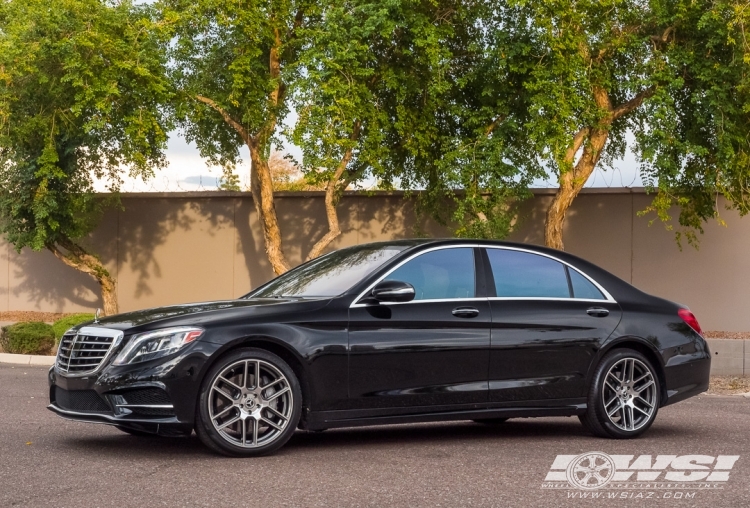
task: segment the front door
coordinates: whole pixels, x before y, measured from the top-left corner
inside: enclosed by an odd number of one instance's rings
[[[369,305],[354,304],[350,310],[350,331],[349,394],[354,409],[414,406],[438,406],[466,403],[482,403],[487,401],[490,334],[491,317],[489,303],[485,297],[478,297],[475,256],[480,250],[461,246],[434,249],[417,255],[399,266],[383,279],[407,282],[414,286],[416,295],[412,302]]]

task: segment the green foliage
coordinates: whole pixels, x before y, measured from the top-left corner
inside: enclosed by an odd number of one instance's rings
[[[484,168],[497,168],[508,161],[525,176],[551,171],[559,176],[572,170],[574,159],[569,152],[575,135],[589,128],[605,128],[609,137],[598,162],[605,170],[624,155],[631,135],[635,138],[630,147],[639,159],[641,176],[656,196],[649,209],[665,222],[672,220],[668,209],[677,204],[680,208],[678,237],[694,243],[704,221],[718,214],[716,196],[722,192],[743,215],[750,209],[747,192],[750,172],[750,108],[748,80],[748,45],[745,34],[750,15],[747,3],[734,0],[632,0],[550,1],[506,0],[492,3],[492,8],[483,10],[481,25],[485,28],[479,65],[466,76],[475,91],[471,96],[498,100],[492,108],[502,120],[491,136],[497,138],[495,157]],[[608,122],[607,117],[640,95],[644,103]],[[605,91],[613,110],[604,110],[595,100],[595,90]]]
[[[223,167],[223,173],[218,186],[219,190],[232,191],[241,191],[239,176],[233,172],[234,167],[231,165]]]
[[[56,342],[58,342],[66,331],[71,328],[82,323],[93,320],[95,316],[89,313],[81,313],[79,314],[74,314],[63,318],[54,322],[52,326]]]
[[[420,189],[420,207],[444,223],[453,225],[459,236],[504,237],[514,220],[510,202],[524,195],[532,174],[522,174],[513,163],[511,151],[498,149],[505,141],[493,135],[495,120],[514,99],[492,63],[484,60],[487,46],[480,16],[493,9],[489,3],[442,0],[406,0],[375,3],[363,0],[326,3],[320,23],[300,32],[304,42],[299,64],[301,68],[294,98],[299,117],[292,133],[292,140],[303,149],[303,168],[309,181],[319,184],[332,178],[342,161],[347,162],[341,186],[368,178],[376,179],[380,188]],[[486,90],[486,72],[492,73],[497,90]]]
[[[196,99],[199,95],[211,100],[252,135],[259,135],[260,150],[268,157],[278,123],[289,111],[287,99],[289,84],[295,80],[297,71],[293,64],[296,60],[299,46],[295,31],[300,24],[309,20],[318,2],[299,0],[251,0],[247,2],[224,0],[162,0],[157,4],[173,38],[170,54],[173,64],[171,77],[179,92],[176,98],[176,117],[188,141],[195,142],[202,156],[218,165],[237,164],[240,160],[239,149],[246,143],[238,133],[215,109]],[[274,75],[269,64],[272,51],[279,53],[279,75]]]
[[[42,322],[23,322],[4,327],[0,333],[0,344],[5,352],[17,354],[48,354],[55,344],[55,334],[52,326]]]
[[[163,155],[168,127],[163,106],[169,102],[170,90],[165,74],[164,46],[167,42],[154,27],[152,7],[134,6],[130,0],[114,2],[99,0],[8,0],[0,3],[0,231],[18,249],[27,246],[37,250],[86,235],[93,229],[106,203],[93,195],[93,179],[104,179],[114,192],[118,189],[123,171],[129,170],[131,175],[147,177],[164,162]]]

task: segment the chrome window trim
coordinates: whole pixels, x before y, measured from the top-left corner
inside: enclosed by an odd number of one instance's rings
[[[413,300],[409,302],[383,302],[379,305],[403,305],[427,302],[479,301],[569,301],[603,303],[601,302],[617,303],[610,293],[589,275],[567,262],[548,254],[517,247],[474,244],[455,244],[434,247],[415,253],[399,263],[371,284],[355,298],[349,308],[361,308],[373,306],[371,304],[357,303],[378,284],[403,265],[419,256],[433,251],[458,248],[479,248],[518,251],[545,257],[558,262],[577,272],[593,284],[604,295],[605,299],[570,298],[548,297],[484,297]]]
[[[417,304],[422,303],[433,303],[456,302],[486,301],[489,299],[486,297],[466,297],[464,298],[454,298],[432,299],[414,300],[407,302],[381,302],[380,305],[385,305],[389,306],[396,305]],[[368,307],[372,305],[358,304],[357,307]]]
[[[74,336],[71,343],[71,355],[78,335],[103,337],[112,338],[113,340],[106,354],[96,368],[92,370],[72,373],[59,368],[59,361],[60,349],[58,348],[55,361],[54,368],[55,373],[64,377],[70,378],[75,377],[83,377],[98,373],[106,366],[113,353],[121,343],[124,336],[124,331],[92,326],[84,326],[77,331]]]
[[[488,297],[488,300],[493,301],[570,301],[579,302],[602,303],[617,303],[613,301],[602,299],[573,298],[552,297]]]

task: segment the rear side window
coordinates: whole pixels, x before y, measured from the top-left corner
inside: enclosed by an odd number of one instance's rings
[[[562,263],[546,257],[526,252],[498,249],[487,249],[495,283],[497,297],[522,297],[571,298],[566,272],[566,268]]]
[[[415,289],[415,300],[448,299],[473,298],[475,294],[475,276],[473,248],[448,248],[425,253],[409,261],[389,274],[385,280],[392,280],[406,282],[412,285]]]
[[[599,289],[590,281],[574,269],[569,268],[569,273],[573,291],[574,298],[604,300],[606,299]]]

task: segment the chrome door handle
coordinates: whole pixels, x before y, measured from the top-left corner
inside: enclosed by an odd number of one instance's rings
[[[592,307],[586,310],[587,314],[588,314],[594,317],[604,317],[608,316],[609,312],[609,310],[601,307]]]
[[[475,317],[479,315],[479,311],[475,308],[469,307],[458,307],[453,310],[452,313],[454,316],[464,318],[471,318]]]

